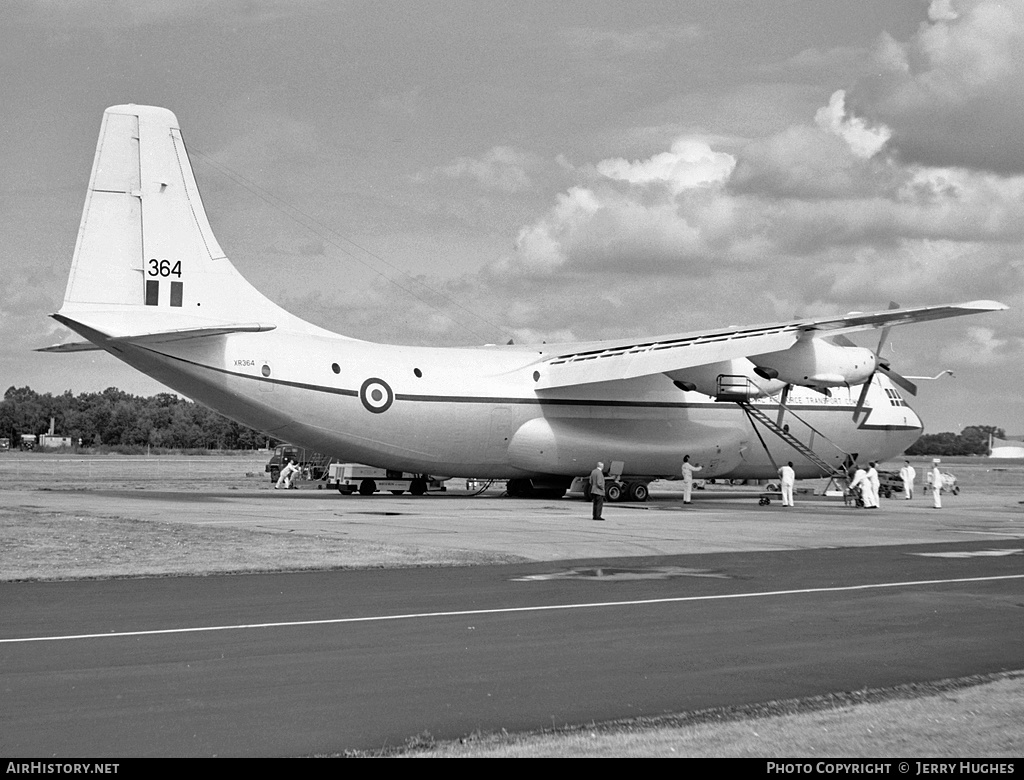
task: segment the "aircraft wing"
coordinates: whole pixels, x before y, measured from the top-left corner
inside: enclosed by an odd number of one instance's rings
[[[564,345],[564,350],[547,348],[546,354],[555,353],[541,360],[536,388],[544,389],[633,378],[714,363],[726,360],[786,350],[800,339],[840,335],[846,333],[1007,309],[1005,305],[994,301],[980,300],[966,303],[880,311],[871,313],[853,313],[842,316],[816,319],[809,318],[765,325],[669,335],[634,341],[609,341],[578,345]]]

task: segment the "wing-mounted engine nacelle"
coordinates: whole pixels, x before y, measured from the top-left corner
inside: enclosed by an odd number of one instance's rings
[[[879,361],[874,352],[866,348],[834,344],[820,338],[799,339],[793,346],[786,350],[751,357],[757,376],[785,383],[819,389],[835,387],[860,385],[868,381],[877,368]]]
[[[725,378],[730,388],[729,395],[734,396],[738,394],[751,398],[755,398],[779,394],[784,389],[786,382],[756,374],[756,366],[746,358],[739,358],[665,373],[681,390],[698,392],[713,397],[719,395],[721,388],[720,378]]]

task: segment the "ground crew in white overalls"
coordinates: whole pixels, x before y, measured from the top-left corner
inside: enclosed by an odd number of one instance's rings
[[[916,471],[910,463],[909,460],[905,460],[904,466],[900,469],[899,476],[903,482],[904,488],[905,500],[912,500],[914,491],[914,482],[916,478]]]
[[[779,472],[783,506],[794,506],[794,496],[795,472],[792,461],[779,468]]]
[[[932,467],[926,477],[926,487],[930,486],[932,492],[933,502],[933,508],[941,508],[941,491],[943,482],[941,473],[939,467],[940,459],[934,459]]]
[[[293,487],[292,483],[295,474],[299,472],[300,468],[293,459],[289,459],[288,463],[281,471],[277,482],[274,489],[289,489]]]
[[[854,476],[849,484],[849,490],[852,491],[856,489],[860,491],[862,506],[869,507],[870,491],[870,484],[868,481],[866,469],[857,464]]]
[[[690,504],[691,500],[693,485],[693,476],[694,472],[702,471],[702,467],[694,465],[689,462],[689,455],[685,455],[683,461],[681,471],[683,484],[684,504]]]
[[[867,481],[870,487],[870,505],[866,501],[865,505],[871,508],[880,508],[880,498],[879,494],[880,488],[880,480],[876,466],[876,462],[872,461],[869,465],[866,475]]]

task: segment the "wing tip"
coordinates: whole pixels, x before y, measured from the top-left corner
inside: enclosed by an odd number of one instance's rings
[[[1009,310],[1009,306],[1000,302],[992,300],[976,300],[962,304],[957,308],[962,308],[980,311],[996,311]]]

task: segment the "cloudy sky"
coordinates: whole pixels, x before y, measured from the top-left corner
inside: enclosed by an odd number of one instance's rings
[[[0,11],[0,273],[0,384],[77,393],[112,386],[147,395],[162,388],[104,354],[40,355],[30,351],[70,335],[46,316],[60,308],[103,108],[125,102],[162,105],[177,113],[217,238],[236,265],[260,290],[302,317],[356,338],[411,344],[453,345],[638,336],[824,314],[992,298],[1011,305],[1010,312],[895,329],[885,350],[902,374],[930,375],[952,368],[957,376],[924,383],[915,404],[932,432],[986,423],[1024,434],[1024,405],[1020,390],[1024,333],[1024,0],[579,0],[359,1],[323,0],[9,0]]]

